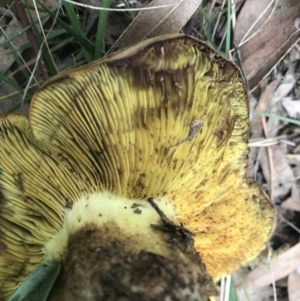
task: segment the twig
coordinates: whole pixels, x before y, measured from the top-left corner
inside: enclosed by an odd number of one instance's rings
[[[128,11],[142,11],[154,9],[160,9],[166,7],[175,6],[175,4],[168,4],[155,6],[138,8],[123,8],[125,9],[119,8],[115,8],[117,9],[111,8],[106,8],[98,6],[94,6],[85,4],[70,0],[64,0],[62,1],[67,2],[74,5],[86,8],[88,8],[96,10],[111,11],[123,12]]]
[[[30,24],[30,23],[27,15],[24,8],[23,4],[21,0],[15,0],[15,4],[21,23],[24,28],[31,25]],[[32,46],[35,56],[38,57],[39,49],[39,47],[36,38],[32,29],[33,28],[29,28],[26,32],[27,37],[29,41]],[[45,64],[43,60],[42,55],[38,62],[39,68],[43,77],[45,81],[49,79],[49,75],[47,69],[45,68]]]
[[[270,174],[270,197],[272,204],[273,202],[274,191],[273,182],[274,169],[273,160],[273,155],[272,148],[271,146],[267,146],[268,157]],[[268,130],[266,121],[265,117],[261,117],[261,121],[265,137],[268,138]]]

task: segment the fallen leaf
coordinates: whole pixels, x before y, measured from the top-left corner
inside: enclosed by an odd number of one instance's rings
[[[300,211],[300,199],[299,197],[300,195],[298,187],[295,182],[292,184],[291,191],[291,196],[281,204],[281,206],[282,208],[291,210],[296,211]]]
[[[257,105],[255,109],[257,111],[261,112],[265,112],[269,110],[271,106],[277,103],[281,100],[285,98],[295,86],[296,81],[293,75],[291,74],[287,74],[283,79],[281,83],[280,83],[276,80],[273,81],[268,84],[262,93],[260,97]]]
[[[272,183],[273,187],[274,195],[273,194],[274,199],[283,197],[287,195],[291,191],[292,187],[295,182],[295,178],[292,170],[287,160],[285,155],[286,151],[286,145],[276,145],[272,147],[273,158],[272,156],[273,166]],[[262,170],[264,176],[270,188],[271,183],[271,179],[268,156],[266,148],[261,151],[261,155],[259,156],[259,160]]]
[[[273,68],[277,63],[291,48],[298,40],[300,36],[300,2],[297,0],[281,0],[275,1],[277,5],[273,11],[272,3],[268,0],[246,0],[239,16],[235,28],[235,40],[237,45],[240,45],[240,51],[244,72],[249,83],[250,89],[253,90],[258,84]],[[249,30],[247,37],[255,34],[249,41],[244,43],[243,39]],[[253,29],[251,30],[252,25]]]
[[[291,74],[286,74],[283,80],[275,90],[273,94],[272,104],[274,104],[276,103],[289,94],[289,93],[294,87],[296,82],[295,77]]]
[[[300,289],[299,291],[300,286],[300,269],[298,268],[288,275],[288,291],[289,301],[299,301],[300,299]],[[299,269],[299,272],[296,271],[298,271]]]
[[[258,103],[255,109],[256,111],[263,112],[268,111],[271,105],[274,91],[276,87],[277,83],[277,81],[275,80],[269,83],[261,94],[260,99],[259,97]],[[259,115],[258,118],[260,118]]]
[[[255,301],[268,301],[272,300],[273,292],[272,287],[270,286],[263,286],[265,287],[255,288],[247,288],[246,291],[243,287],[239,287],[237,290],[238,299],[236,300],[243,301],[250,301],[248,300]]]
[[[286,111],[289,116],[293,118],[300,119],[300,100],[293,100],[289,97],[287,97],[282,99],[282,104]]]
[[[277,136],[282,124],[282,122],[277,118],[269,118],[267,122],[268,134],[268,138],[274,137],[272,138],[274,138]],[[281,116],[282,115],[282,111],[284,111],[281,102],[276,102],[275,104],[271,106],[269,110],[270,114],[279,115]],[[282,148],[281,148],[284,153],[287,153],[286,145],[282,145]]]
[[[237,300],[242,301],[270,301],[272,296],[273,296],[273,290],[271,286],[266,286],[258,288],[246,288],[242,285],[241,284],[241,279],[243,279],[249,273],[248,269],[244,268],[240,268],[237,272],[232,275],[238,297]]]
[[[178,33],[192,16],[200,5],[203,0],[153,0],[147,7],[167,5],[172,5],[167,7],[163,7],[160,9],[141,11],[111,49],[109,52],[124,48],[148,38],[166,34]]]
[[[271,259],[270,267],[269,268],[265,266],[260,266],[255,269],[248,274],[243,279],[245,286],[250,287],[262,287],[270,284],[277,280],[287,276],[292,272],[297,269],[300,264],[300,243],[296,244],[296,245],[277,257],[276,259]]]

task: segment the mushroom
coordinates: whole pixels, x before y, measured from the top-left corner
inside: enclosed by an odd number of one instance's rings
[[[274,224],[274,212],[271,204],[260,188],[246,178],[248,122],[249,113],[246,89],[240,70],[231,62],[223,58],[205,43],[188,36],[176,34],[150,39],[97,61],[54,77],[35,93],[30,106],[29,119],[16,113],[0,118],[0,300],[7,300],[33,271],[48,260],[62,262],[61,272],[48,298],[52,301],[83,300],[207,300],[207,296],[215,294],[213,282],[237,269],[240,265],[254,258],[264,248]]]

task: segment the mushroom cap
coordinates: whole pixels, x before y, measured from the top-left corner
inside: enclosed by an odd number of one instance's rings
[[[252,259],[264,248],[274,223],[274,214],[272,206],[263,192],[246,178],[248,123],[248,103],[245,85],[240,70],[232,63],[219,55],[205,43],[187,36],[177,34],[150,39],[100,60],[57,76],[46,83],[33,97],[30,108],[29,124],[25,117],[14,115],[0,119],[0,167],[2,171],[0,182],[1,187],[0,240],[6,249],[0,255],[0,267],[9,266],[4,276],[0,273],[0,280],[12,278],[19,274],[26,275],[33,269],[21,270],[21,261],[28,260],[34,267],[42,261],[44,243],[62,227],[65,206],[70,206],[84,194],[103,191],[133,199],[152,197],[166,197],[172,204],[178,221],[195,234],[195,245],[206,264],[208,272],[216,279],[233,271],[241,264]],[[2,227],[9,229],[16,224],[13,235],[11,230],[3,231]],[[24,231],[29,234],[27,241],[22,240]],[[23,185],[18,184],[22,178],[26,179]],[[45,231],[46,235],[42,237],[39,232]],[[0,296],[4,293],[0,284]],[[19,257],[18,263],[11,263]],[[14,212],[13,220],[10,211]]]

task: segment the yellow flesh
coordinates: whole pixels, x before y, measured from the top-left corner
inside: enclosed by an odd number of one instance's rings
[[[0,167],[2,171],[0,179],[1,190],[5,199],[2,205],[0,241],[8,248],[0,256],[0,276],[0,297],[10,294],[20,282],[43,258],[43,244],[50,240],[63,226],[65,203],[69,208],[80,199],[96,192],[108,191],[113,195],[130,199],[142,199],[150,196],[169,200],[179,222],[195,233],[195,244],[207,265],[208,271],[215,279],[234,270],[241,264],[253,258],[264,247],[273,224],[273,209],[262,192],[245,178],[247,158],[248,106],[243,80],[236,67],[217,55],[207,45],[191,38],[179,36],[171,36],[144,42],[123,52],[54,78],[35,94],[30,109],[30,129],[25,118],[18,116],[5,117],[0,122]],[[186,140],[194,122],[201,124],[191,140]],[[14,231],[10,231],[12,217],[20,226],[13,226]],[[25,247],[25,242],[33,242],[29,247]],[[30,264],[22,265],[28,259]],[[34,215],[36,222],[30,221]]]
[[[62,228],[45,246],[45,259],[61,261],[63,258],[69,237],[75,234],[81,229],[99,228],[106,227],[113,223],[116,228],[122,229],[122,233],[115,233],[114,239],[121,241],[123,236],[130,237],[135,241],[139,241],[139,244],[127,245],[128,250],[137,255],[141,249],[167,257],[165,253],[166,249],[164,246],[166,245],[165,241],[161,236],[161,231],[152,230],[151,224],[156,225],[161,225],[161,219],[159,215],[149,202],[142,200],[132,200],[116,196],[106,192],[95,193],[87,197],[83,197],[75,203],[72,209],[66,209],[64,223]],[[166,199],[155,199],[155,203],[162,211],[167,213],[169,220],[178,224],[171,205]]]

